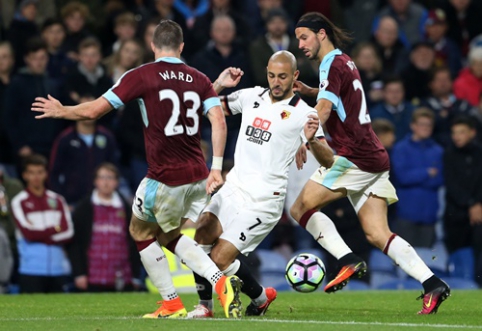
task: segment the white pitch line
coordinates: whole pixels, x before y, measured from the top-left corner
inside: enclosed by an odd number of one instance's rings
[[[319,325],[334,325],[377,326],[408,327],[407,328],[422,328],[426,327],[435,328],[466,329],[471,329],[482,330],[482,326],[472,325],[442,324],[416,323],[395,323],[373,322],[343,321],[329,321],[307,320],[292,320],[270,319],[252,319],[254,318],[232,319],[210,318],[208,319],[198,319],[195,321],[203,321],[210,322],[214,321],[221,322],[243,322],[266,323],[306,324]],[[51,317],[10,318],[4,318],[0,317],[0,321],[8,322],[49,321],[74,320],[80,320],[84,321],[93,320],[140,320],[140,317],[129,317],[109,316],[87,317],[67,317],[63,318]],[[193,321],[188,319],[174,319],[170,321]]]

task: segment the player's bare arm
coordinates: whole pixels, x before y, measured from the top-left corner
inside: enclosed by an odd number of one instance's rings
[[[86,120],[97,119],[109,112],[113,108],[105,98],[100,97],[95,100],[83,103],[73,106],[65,106],[58,100],[50,95],[47,96],[49,98],[37,97],[32,105],[31,110],[42,114],[36,116],[37,119],[50,118],[65,119],[78,121],[79,120]]]
[[[333,104],[331,101],[321,98],[323,99],[318,100],[318,102],[314,108],[317,110],[317,113],[320,121],[323,126],[331,115]]]
[[[207,180],[206,186],[206,190],[209,195],[221,187],[224,182],[221,175],[223,158],[227,134],[227,129],[224,114],[220,106],[215,106],[208,111],[207,116],[211,123],[212,129],[213,162],[212,163],[211,171]]]
[[[334,155],[332,150],[327,143],[325,139],[320,139],[317,137],[315,135],[319,127],[320,123],[319,119],[314,115],[308,115],[309,119],[304,128],[304,132],[308,142],[310,150],[321,165],[327,168],[331,167],[334,161]]]
[[[213,87],[215,91],[219,94],[220,92],[226,88],[231,88],[237,86],[241,79],[244,74],[244,72],[239,68],[232,67],[228,67],[222,72],[213,84]]]
[[[313,88],[298,80],[295,80],[294,83],[293,87],[293,91],[296,92],[300,93],[302,95],[309,97],[316,98],[318,94],[319,90],[318,88]]]

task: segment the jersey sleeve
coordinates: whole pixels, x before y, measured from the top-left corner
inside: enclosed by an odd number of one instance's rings
[[[308,115],[313,115],[317,116],[316,110],[308,113],[303,125],[302,129],[300,133],[300,136],[303,142],[303,143],[307,143],[307,139],[304,132],[304,123],[305,125],[308,121],[309,120]],[[319,125],[319,127],[316,133],[315,132],[315,137],[319,139],[324,138],[324,133],[323,129],[321,125]]]
[[[141,75],[139,74],[139,70],[135,69],[132,69],[123,74],[119,79],[108,91],[103,94],[103,96],[114,108],[118,108],[122,106],[130,101],[142,97],[142,87],[143,87]]]
[[[321,99],[326,99],[330,101],[336,106],[339,102],[340,94],[340,90],[342,82],[342,72],[338,67],[334,66],[330,64],[325,64],[320,67],[319,77],[320,79],[319,92],[317,96],[317,101]]]
[[[203,103],[203,114],[206,115],[209,111],[212,108],[216,106],[221,106],[221,103],[217,93],[216,92],[213,87],[213,85],[206,76],[204,76],[205,80],[206,87],[204,90],[202,96],[201,94],[201,99]]]
[[[226,107],[230,114],[233,115],[237,114],[242,113],[243,106],[245,105],[248,99],[249,92],[253,89],[243,89],[237,91],[230,94],[226,97]]]

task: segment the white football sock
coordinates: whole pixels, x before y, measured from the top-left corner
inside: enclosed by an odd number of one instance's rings
[[[418,255],[413,247],[409,243],[399,236],[395,235],[391,241],[389,240],[383,251],[403,270],[409,275],[415,279],[422,283],[434,275],[433,273]]]
[[[346,244],[339,234],[332,220],[327,216],[323,213],[319,212],[314,212],[308,220],[305,228],[321,246],[337,259],[339,259],[344,256],[353,252]]]
[[[157,289],[164,300],[170,300],[175,299],[178,295],[174,286],[173,283],[169,267],[168,261],[164,252],[157,242],[154,242],[139,252],[143,266],[144,266],[149,277],[152,282]]]
[[[223,275],[212,260],[194,240],[184,235],[181,235],[176,244],[174,249],[174,253],[193,271],[206,279],[214,286]]]
[[[230,276],[235,275],[238,270],[239,270],[241,262],[240,264],[240,262],[237,258],[231,265],[229,265],[227,269],[223,270],[223,272],[226,276]]]
[[[268,299],[266,293],[264,286],[262,292],[259,297],[252,300],[252,302],[254,305],[259,307],[260,306],[264,304],[265,304]]]

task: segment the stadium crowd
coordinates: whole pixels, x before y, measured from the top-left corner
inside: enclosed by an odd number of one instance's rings
[[[130,69],[154,60],[150,44],[154,30],[160,19],[172,19],[183,27],[185,46],[182,54],[185,62],[206,74],[213,82],[226,67],[240,67],[245,73],[236,89],[267,85],[265,64],[274,52],[287,49],[296,56],[301,81],[311,86],[318,86],[318,66],[304,56],[294,35],[294,24],[305,12],[320,11],[352,34],[353,40],[345,51],[350,54],[361,75],[372,126],[391,157],[391,178],[398,192],[399,202],[389,210],[390,226],[416,248],[431,248],[441,242],[449,255],[468,250],[473,262],[471,278],[482,287],[482,66],[482,3],[475,0],[296,0],[82,0],[0,0],[0,266],[0,292],[12,289],[12,284],[19,285],[21,292],[64,291],[69,279],[73,289],[94,291],[142,289],[142,268],[127,229],[131,213],[130,204],[133,193],[146,173],[142,112],[139,103],[129,103],[97,121],[70,122],[50,119],[37,121],[30,107],[36,96],[53,95],[66,105],[97,99]],[[324,209],[352,249],[369,263],[371,249],[347,200],[343,199]],[[314,248],[312,239],[290,220],[287,213],[260,247],[291,256],[295,251]],[[228,138],[224,159],[226,172],[232,165],[241,117],[227,117]],[[210,154],[211,131],[208,120],[203,120],[201,132],[206,156]],[[297,176],[294,172],[289,184],[295,195],[313,172]],[[326,257],[328,271],[335,262]],[[221,94],[230,94],[234,89],[226,89]],[[313,106],[315,100],[306,99]]]

